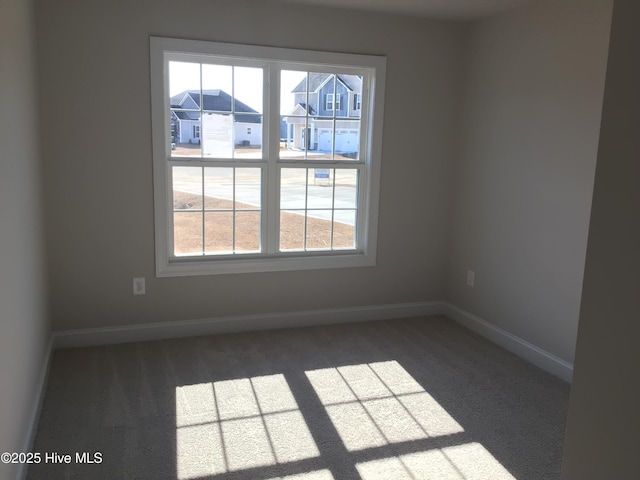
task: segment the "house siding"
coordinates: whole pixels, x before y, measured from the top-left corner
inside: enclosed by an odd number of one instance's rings
[[[238,122],[234,124],[235,144],[240,146],[245,142],[249,142],[249,146],[255,147],[262,145],[262,123],[252,123]],[[177,124],[176,133],[177,140],[175,143],[181,144],[196,143],[200,143],[202,137],[195,137],[193,134],[193,126],[202,124],[199,120],[176,120]],[[251,133],[247,133],[247,128],[251,128]]]
[[[334,93],[334,81],[329,80],[319,89],[319,106],[318,111],[320,116],[333,116],[335,111],[326,109],[327,95]],[[336,87],[335,93],[340,96],[340,109],[335,112],[336,116],[347,116],[348,112],[349,90],[338,80]]]
[[[235,145],[241,145],[245,142],[249,142],[249,145],[253,147],[258,147],[262,145],[262,123],[251,123],[237,122],[234,127],[235,133]],[[247,133],[247,128],[251,128],[251,133]]]

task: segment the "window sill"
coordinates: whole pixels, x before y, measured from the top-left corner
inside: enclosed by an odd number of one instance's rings
[[[166,261],[158,259],[156,267],[156,277],[196,276],[226,274],[249,273],[286,271],[342,268],[376,266],[375,255],[349,251],[340,254],[334,251],[329,254],[319,251],[317,255],[306,253],[304,257],[293,254],[284,254],[267,257],[245,256],[237,256],[222,258],[213,258],[209,257],[205,260],[200,258],[188,257],[177,258]]]

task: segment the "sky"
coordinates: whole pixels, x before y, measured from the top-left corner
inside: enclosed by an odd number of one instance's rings
[[[233,82],[235,85],[233,90],[235,97],[258,112],[262,112],[263,70],[258,68],[238,67],[202,64],[202,90],[220,89],[231,95]],[[185,90],[200,90],[200,64],[170,61],[169,66],[169,88],[171,97]],[[306,72],[283,71],[281,75],[281,113],[286,114],[294,107],[292,90],[305,76]]]

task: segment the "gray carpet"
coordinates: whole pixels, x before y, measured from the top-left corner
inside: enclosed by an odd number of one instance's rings
[[[569,386],[442,316],[412,319],[246,333],[76,349],[59,350],[55,353],[34,448],[43,455],[43,463],[29,467],[28,479],[296,479],[300,480],[381,479],[559,479]],[[44,452],[73,455],[70,464],[44,463]],[[84,453],[100,463],[79,463],[75,452]]]

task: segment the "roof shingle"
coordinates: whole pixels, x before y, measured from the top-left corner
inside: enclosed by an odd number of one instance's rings
[[[215,111],[230,112],[232,99],[231,95],[219,89],[213,90],[203,90],[202,95],[203,101],[202,110]],[[183,108],[186,101],[191,98],[200,109],[201,103],[201,95],[199,90],[187,90],[171,97],[170,100],[171,108]],[[258,113],[257,111],[237,99],[234,99],[234,107],[235,112],[250,113]]]

